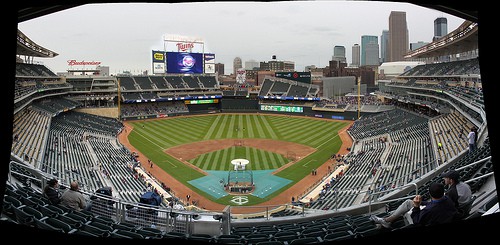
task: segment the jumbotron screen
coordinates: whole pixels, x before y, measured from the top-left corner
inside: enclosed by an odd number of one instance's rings
[[[260,110],[265,111],[285,112],[292,112],[299,113],[303,113],[303,107],[299,106],[290,106],[272,105],[260,105]]]
[[[166,52],[167,56],[166,55],[167,63],[167,73],[173,73],[194,74],[203,74],[203,55],[200,53],[175,52]]]

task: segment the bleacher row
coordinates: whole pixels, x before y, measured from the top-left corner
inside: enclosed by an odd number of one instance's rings
[[[36,64],[18,63],[16,61],[16,77],[57,77],[57,75],[45,66],[40,64]]]
[[[433,134],[435,138],[435,143],[441,142],[442,146],[442,150],[438,150],[438,159],[441,159],[441,161],[446,161],[446,159],[451,159],[456,156],[460,153],[468,148],[467,135],[470,130],[474,125],[455,111],[448,114],[444,114],[430,121],[431,132],[435,132]]]
[[[409,70],[402,73],[399,77],[405,77],[416,76],[429,77],[459,75],[480,74],[479,61],[478,57],[473,59],[461,60],[456,61],[436,63],[419,65]]]
[[[448,85],[448,82],[444,81],[429,83],[423,83],[419,84],[418,89],[415,89],[415,83],[413,79],[403,80],[392,80],[388,86],[392,86],[401,87],[415,94],[417,94],[412,96],[406,93],[402,93],[393,95],[391,93],[390,97],[394,97],[399,100],[421,105],[433,105],[433,101],[415,98],[418,94],[427,95],[431,97],[439,98],[439,104],[431,107],[440,111],[444,111],[443,108],[451,108],[460,109],[463,114],[467,114],[473,119],[479,122],[479,124],[484,123],[479,111],[484,109],[484,101],[481,100],[482,96],[482,91],[477,88],[473,89],[464,86],[454,85]],[[455,84],[455,82],[451,82],[450,84]],[[470,107],[475,107],[474,109]]]
[[[218,87],[215,77],[211,76],[117,76],[116,78],[119,80],[122,91],[126,92],[135,91],[162,90],[177,89],[213,89]]]
[[[472,124],[464,118],[460,118],[455,114],[439,117],[430,120],[412,113],[397,109],[390,112],[373,115],[358,120],[349,131],[355,140],[354,149],[345,158],[343,163],[348,165],[348,169],[345,174],[332,185],[326,194],[313,202],[311,208],[326,210],[342,208],[368,201],[368,198],[376,199],[382,197],[387,191],[407,184],[431,172],[443,162],[437,161],[436,155],[442,154],[442,150],[437,150],[435,143],[433,146],[431,138],[438,140],[458,139],[463,132],[456,130],[451,130],[456,123],[465,125]],[[461,150],[456,152],[452,157],[456,157],[466,149],[464,143],[460,142]],[[450,127],[450,132],[441,134],[439,130]],[[382,192],[376,195],[370,196],[373,191]],[[369,139],[364,135],[374,132]],[[434,131],[439,124],[438,131]]]
[[[270,78],[266,78],[263,82],[260,90],[258,96],[272,96],[295,97],[316,97],[319,91],[317,85],[307,84],[296,82],[288,82],[277,80],[271,80]]]
[[[92,192],[104,186],[112,186],[118,190],[116,194],[124,200],[136,202],[139,196],[147,190],[147,184],[143,178],[137,178],[136,173],[132,166],[135,161],[130,152],[118,143],[117,136],[122,128],[122,124],[114,119],[74,111],[62,112],[67,106],[67,99],[53,99],[49,102],[37,103],[19,113],[15,114],[13,137],[12,154],[39,169],[64,181],[78,180],[82,189]],[[59,112],[57,107],[51,105],[59,105]]]

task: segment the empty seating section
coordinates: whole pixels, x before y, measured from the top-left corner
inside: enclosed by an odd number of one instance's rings
[[[370,220],[368,215],[339,215],[328,218],[321,218],[308,221],[284,221],[275,225],[266,225],[240,226],[232,227],[229,235],[219,235],[214,240],[219,241],[223,238],[230,237],[235,243],[244,244],[303,244],[303,242],[314,243],[329,242],[339,240],[353,239],[357,237],[362,237],[376,234],[380,234],[386,231],[378,227]]]
[[[185,113],[189,111],[187,107],[183,101],[170,101],[168,102],[141,103],[123,104],[121,109],[122,117],[129,117],[151,115],[171,114],[178,113]]]
[[[122,94],[123,101],[134,101],[134,102],[139,100],[139,101],[143,99],[140,93],[122,93],[121,96]]]
[[[140,95],[142,99],[143,100],[147,100],[151,101],[151,100],[159,98],[156,93],[140,93]]]
[[[317,97],[319,89],[318,85],[309,84],[307,83],[303,83],[285,79],[273,80],[270,78],[265,78],[263,81],[259,91],[258,96],[274,96],[297,97]]]
[[[366,202],[371,198],[379,198],[388,192],[384,192],[369,196],[372,191],[380,192],[389,190],[406,184],[433,170],[437,166],[434,151],[431,143],[428,119],[399,109],[388,112],[384,112],[363,118],[357,120],[350,132],[358,141],[354,150],[347,155],[341,163],[349,166],[344,175],[337,179],[327,192],[312,203],[311,208],[327,210],[341,208]]]
[[[22,76],[43,77],[57,77],[57,75],[45,66],[43,65],[36,64],[18,63],[16,61],[16,76]]]
[[[126,90],[133,91],[137,90],[137,88],[133,78],[129,76],[123,76],[121,77],[117,77],[117,79],[119,82],[122,91],[128,91]]]
[[[458,75],[479,74],[479,58],[472,58],[474,59],[461,60],[446,62],[427,64],[419,65],[401,74],[401,76],[433,76],[454,75]]]
[[[53,174],[64,180],[70,181],[76,179],[82,182],[81,188],[88,190],[95,190],[106,185],[105,176],[99,168],[98,163],[102,163],[96,155],[88,139],[103,138],[109,141],[116,141],[116,137],[122,126],[117,120],[79,112],[70,111],[59,115],[53,118],[49,129],[44,156],[40,169],[48,173]]]
[[[181,77],[173,76],[169,76],[165,77],[166,81],[170,84],[172,88],[177,89],[181,88],[179,89],[187,88],[184,84],[184,83]]]
[[[274,82],[269,92],[271,94],[275,96],[285,96],[288,92],[290,88],[291,85],[288,83],[283,82],[279,81],[274,81]]]
[[[51,118],[50,113],[47,112],[34,107],[29,107],[14,115],[13,130],[13,138],[11,152],[27,162],[34,164],[40,160],[43,149]]]
[[[306,97],[309,89],[308,87],[297,85],[291,85],[289,91],[287,95],[293,97]]]
[[[57,115],[60,112],[67,110],[73,109],[81,105],[81,103],[67,99],[58,97],[51,97],[53,98],[44,99],[33,103],[33,106],[50,113],[53,115]]]
[[[188,86],[190,88],[200,88],[200,85],[198,81],[198,78],[194,76],[183,76],[182,79]]]
[[[134,76],[133,78],[140,89],[145,90],[149,90],[153,89],[151,80],[150,80],[148,76]]]
[[[216,79],[216,77],[212,76],[198,76],[199,81],[203,84],[204,88],[217,88],[218,86]]]
[[[422,122],[426,122],[428,119],[424,117],[419,116],[413,113],[399,109],[383,112],[377,114],[359,118],[360,119],[356,120],[349,131],[352,137],[356,139],[361,139],[374,136],[379,135],[393,131],[399,130]]]
[[[133,161],[131,155],[125,148],[120,147],[115,143],[116,139],[100,137],[91,137],[88,141],[98,159],[100,171],[95,174],[103,174],[106,176],[107,180],[111,182],[118,195],[119,193],[123,200],[132,201],[132,202],[137,201],[137,197],[144,193],[146,190],[147,185],[140,180],[134,178],[134,172],[129,164]]]
[[[259,92],[259,96],[268,96],[271,88],[273,86],[274,82],[274,81],[268,79],[264,79],[263,83]]]
[[[439,141],[442,145],[442,149],[437,149],[437,154],[440,160],[443,162],[456,156],[466,149],[468,149],[467,136],[470,130],[473,125],[470,121],[462,116],[458,112],[454,112],[447,114],[445,114],[430,121],[430,125],[432,134],[434,138],[434,144],[436,148]]]
[[[163,76],[149,76],[150,79],[156,87],[158,89],[167,89],[171,88],[167,82],[164,78]]]

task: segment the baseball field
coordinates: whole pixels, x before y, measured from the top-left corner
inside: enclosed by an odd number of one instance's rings
[[[175,191],[178,183],[188,188],[199,198],[223,205],[235,205],[231,200],[235,195],[223,191],[218,181],[226,180],[229,172],[233,167],[231,159],[247,159],[249,163],[247,169],[252,173],[255,187],[255,192],[244,194],[248,201],[241,205],[258,205],[269,201],[311,174],[312,170],[320,168],[330,159],[331,155],[338,153],[343,143],[338,134],[348,126],[350,122],[307,117],[264,114],[209,114],[196,116],[187,116],[126,122],[128,141],[132,149],[137,150],[143,158],[141,162],[145,169],[154,170],[153,175],[160,175],[163,171],[168,177],[154,176],[167,182],[164,182]],[[153,162],[154,166],[146,166],[145,158]]]

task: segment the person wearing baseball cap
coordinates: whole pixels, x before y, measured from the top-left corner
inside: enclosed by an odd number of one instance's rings
[[[468,214],[469,210],[464,210],[464,206],[471,201],[472,195],[471,189],[469,185],[460,180],[460,173],[455,170],[451,170],[444,173],[442,176],[444,183],[447,187],[446,195],[455,203],[455,206],[459,211],[462,217]]]

